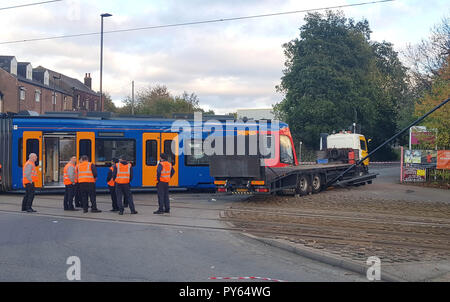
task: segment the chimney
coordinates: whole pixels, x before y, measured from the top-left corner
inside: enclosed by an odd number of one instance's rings
[[[91,73],[86,73],[85,76],[84,80],[84,84],[91,89],[92,89],[92,80],[90,74]]]

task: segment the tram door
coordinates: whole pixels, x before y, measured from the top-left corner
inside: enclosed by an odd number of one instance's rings
[[[93,132],[77,132],[76,135],[76,149],[77,163],[78,163],[81,156],[86,155],[88,156],[90,162],[95,162],[95,133]]]
[[[178,178],[178,155],[177,157],[178,150],[172,152],[172,141],[175,141],[176,148],[178,148],[178,135],[175,133],[143,133],[143,154],[142,185],[146,187],[156,186],[157,182],[156,180],[157,168],[161,153],[165,153],[169,155],[169,160],[173,165],[175,172],[169,184],[171,186],[178,186],[179,183]]]
[[[42,131],[25,131],[23,134],[23,140],[22,163],[24,166],[29,157],[29,153],[35,153],[38,157],[36,162],[37,166],[38,181],[35,183],[35,187],[42,188]]]
[[[64,167],[69,162],[71,157],[75,155],[76,148],[75,147],[75,136],[68,133],[45,133],[43,136],[43,162],[42,166],[43,172],[43,187],[64,187],[63,178]]]

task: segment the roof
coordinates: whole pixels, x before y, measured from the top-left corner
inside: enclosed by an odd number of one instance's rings
[[[0,56],[0,68],[2,68],[7,71],[10,72],[10,62],[16,57],[12,56]]]
[[[74,88],[77,90],[90,94],[97,96],[100,96],[100,94],[94,91],[80,81],[74,78],[69,77],[65,75],[41,66],[39,66],[33,70],[39,71],[43,71],[47,70],[49,72],[50,80],[50,86],[53,87],[53,85],[60,86],[60,88],[64,90],[68,93],[72,94],[72,89]],[[59,77],[62,79],[54,79],[54,77],[59,78]]]

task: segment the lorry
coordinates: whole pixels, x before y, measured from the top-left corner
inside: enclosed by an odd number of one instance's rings
[[[330,182],[341,175],[344,171],[349,170],[339,180],[339,186],[370,184],[377,174],[369,173],[369,158],[365,159],[360,166],[353,165],[359,160],[368,156],[368,145],[365,135],[344,131],[330,135],[321,133],[321,149],[317,163],[298,163],[294,147],[290,146],[291,151],[283,150],[283,135],[273,135],[276,139],[277,152],[275,157],[276,163],[261,159],[261,156],[255,155],[212,156],[210,160],[210,172],[215,180],[217,193],[240,194],[291,194],[306,195],[312,193],[318,193],[328,187]],[[293,152],[294,161],[288,164],[282,158],[286,156],[286,152]],[[291,139],[289,129],[280,129]]]

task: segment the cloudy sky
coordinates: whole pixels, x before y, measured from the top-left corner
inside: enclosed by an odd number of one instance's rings
[[[135,81],[136,89],[158,84],[166,85],[173,94],[180,94],[184,91],[197,93],[203,108],[212,109],[221,114],[234,111],[238,108],[266,108],[278,102],[284,97],[275,91],[275,87],[281,80],[284,58],[282,44],[298,37],[305,13],[190,26],[106,34],[104,42],[104,90],[110,93],[118,106],[131,92],[131,80]],[[368,0],[320,0],[310,1],[288,0],[80,0],[66,0],[59,2],[25,8],[0,10],[0,55],[15,55],[19,61],[31,62],[34,67],[41,65],[82,80],[86,72],[91,72],[94,89],[99,89],[99,35],[23,43],[1,44],[8,41],[70,34],[100,32],[100,14],[105,12],[112,13],[113,17],[105,19],[105,31],[159,25],[262,14],[368,2]],[[402,51],[408,43],[416,43],[427,36],[431,27],[450,11],[448,0],[397,0],[392,2],[342,9],[347,16],[359,20],[366,17],[371,27],[373,40],[393,42],[397,51]],[[40,1],[36,0],[0,0],[0,8]]]

